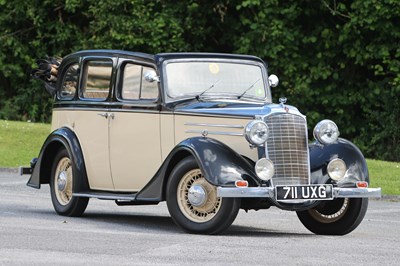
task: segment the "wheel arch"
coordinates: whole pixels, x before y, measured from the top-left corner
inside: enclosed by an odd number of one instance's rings
[[[196,160],[207,181],[216,186],[235,186],[235,181],[245,179],[254,185],[260,182],[255,178],[255,174],[251,164],[247,159],[237,153],[228,146],[217,140],[205,137],[194,137],[183,140],[169,154],[156,174],[152,179],[138,194],[137,199],[152,199],[160,201],[165,200],[166,190],[166,186],[169,177],[176,164],[188,156],[193,156]]]
[[[39,189],[41,184],[48,184],[50,180],[52,166],[54,157],[61,148],[65,148],[70,156],[73,164],[75,165],[73,175],[79,177],[77,180],[79,182],[74,182],[73,188],[73,192],[80,192],[89,189],[87,175],[82,150],[76,135],[71,129],[64,127],[52,132],[47,138],[42,147],[30,178],[27,185]]]
[[[344,179],[338,183],[338,187],[354,187],[357,181],[367,181],[369,184],[369,174],[366,161],[361,151],[351,142],[345,139],[340,138],[337,143],[322,146],[319,144],[310,144],[310,161],[312,180],[313,183],[324,183],[329,182],[330,179],[326,170],[328,163],[334,158],[340,158],[345,162],[348,169]]]

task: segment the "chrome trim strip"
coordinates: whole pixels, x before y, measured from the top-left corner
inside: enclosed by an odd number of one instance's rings
[[[188,122],[183,125],[190,126],[199,126],[212,127],[216,127],[231,128],[235,128],[242,129],[245,127],[242,125],[236,125],[220,124],[216,124],[200,123],[196,123]]]
[[[229,187],[217,187],[217,196],[220,197],[248,198],[259,198],[263,197],[268,198],[274,198],[275,194],[275,189],[272,187],[249,187],[245,188]],[[333,193],[333,198],[381,198],[381,188],[334,188]]]
[[[233,115],[219,114],[203,113],[189,112],[177,111],[173,113],[177,115],[189,116],[193,116],[210,117],[227,118],[231,118],[244,119],[248,120],[249,118],[254,119],[254,115],[245,115],[241,114]]]
[[[381,188],[334,188],[334,197],[337,198],[381,198]]]
[[[149,113],[160,114],[160,111],[156,110],[136,109],[119,109],[107,107],[103,108],[99,108],[81,107],[56,107],[58,108],[53,108],[53,111],[98,111],[96,112],[103,111],[104,113],[105,109],[107,112],[124,113],[128,112],[129,113]]]
[[[158,114],[161,112],[157,110],[135,109],[116,109],[112,108],[108,110],[110,111],[108,112],[123,113],[151,113]]]
[[[202,130],[186,130],[185,133],[191,133],[200,134],[213,135],[220,135],[237,136],[244,136],[244,134],[243,133],[227,132],[214,131]]]
[[[225,197],[246,198],[252,198],[265,197],[270,198],[274,197],[274,188],[270,187],[249,187],[245,188],[229,187],[217,187],[217,196],[220,197]]]

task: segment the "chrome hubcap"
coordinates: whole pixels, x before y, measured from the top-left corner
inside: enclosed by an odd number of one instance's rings
[[[196,207],[200,207],[201,206],[205,203],[207,196],[206,192],[202,186],[200,185],[194,185],[192,186],[191,186],[188,192],[188,199],[191,204]]]
[[[60,191],[64,191],[66,187],[67,181],[67,175],[65,171],[61,171],[58,176],[57,181],[58,190]]]

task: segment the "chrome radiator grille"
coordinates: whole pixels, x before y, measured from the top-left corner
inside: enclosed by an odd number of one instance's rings
[[[307,129],[305,118],[300,116],[286,113],[279,113],[270,115],[264,118],[270,130],[270,136],[266,144],[266,151],[267,157],[275,164],[275,174],[272,179],[273,185],[292,185],[309,184],[309,167]]]

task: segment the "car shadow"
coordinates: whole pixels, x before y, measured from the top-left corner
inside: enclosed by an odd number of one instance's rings
[[[58,216],[54,211],[48,210],[34,210],[35,215],[40,214],[48,216],[46,217],[53,216],[59,217],[65,221],[63,222],[74,221],[74,222],[81,221],[87,223],[95,222],[98,227],[113,228],[116,230],[120,229],[122,230],[126,230],[126,228],[143,230],[179,234],[187,234],[175,224],[170,216],[151,215],[142,213],[113,213],[91,212],[85,212],[82,217],[70,217]],[[233,224],[225,231],[216,236],[239,237],[301,237],[312,237],[316,235],[310,233],[304,233],[276,230],[270,228],[266,228],[250,226],[237,225]]]
[[[236,225],[231,225],[225,232],[220,235],[240,237],[238,236],[245,237],[299,237],[311,237],[315,236],[314,234],[310,233],[302,233],[276,230],[268,228],[264,228],[249,226]]]
[[[84,214],[81,218],[82,219],[104,223],[111,224],[119,226],[133,226],[139,229],[142,228],[148,230],[153,230],[169,232],[180,232],[180,230],[174,223],[171,217],[167,216],[159,216],[155,215],[132,213],[134,214],[127,214],[99,213],[89,212]]]

